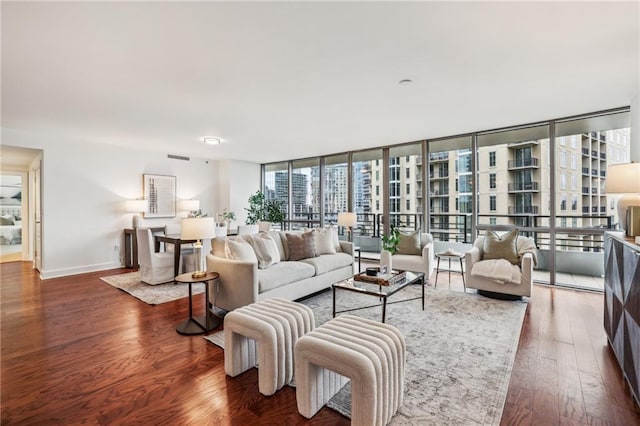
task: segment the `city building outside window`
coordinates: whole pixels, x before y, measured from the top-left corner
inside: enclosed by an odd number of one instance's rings
[[[496,165],[496,153],[495,151],[491,151],[490,153],[489,151],[489,167],[495,167]]]
[[[489,188],[491,189],[495,189],[496,187],[496,175],[495,173],[491,173],[490,175],[489,173]]]
[[[495,211],[497,209],[496,202],[496,197],[495,195],[491,195],[489,198],[490,203],[490,209],[491,211]]]

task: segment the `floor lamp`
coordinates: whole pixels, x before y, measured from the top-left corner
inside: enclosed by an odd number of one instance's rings
[[[627,207],[640,206],[640,163],[632,163],[618,164],[608,166],[605,184],[605,192],[608,194],[622,194],[617,203],[618,220],[629,236],[630,227],[627,221]]]
[[[357,217],[356,213],[352,212],[342,212],[338,214],[338,226],[348,227],[349,237],[349,242],[353,242],[352,229],[357,223]]]

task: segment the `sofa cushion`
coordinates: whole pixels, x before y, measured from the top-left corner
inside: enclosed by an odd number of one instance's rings
[[[278,287],[306,279],[314,276],[315,271],[314,267],[303,262],[285,261],[276,264],[267,269],[258,269],[258,277],[259,293],[263,293]]]
[[[353,264],[353,258],[351,255],[344,253],[337,253],[335,254],[325,254],[317,257],[304,259],[300,261],[313,266],[315,270],[315,275],[319,275]]]
[[[226,238],[224,237],[216,237],[211,240],[211,248],[212,246],[211,254],[215,255],[216,256],[226,258]]]
[[[255,252],[252,246],[241,238],[231,239],[233,238],[227,238],[225,242],[225,252],[226,258],[234,260],[238,260],[248,262],[258,262]]]
[[[336,250],[333,236],[331,228],[314,229],[315,233],[316,251],[318,255],[327,254],[335,254]]]
[[[499,237],[493,230],[488,229],[485,233],[483,244],[483,251],[482,260],[495,259],[505,259],[514,264],[519,264],[520,260],[517,249],[518,229],[511,230]]]
[[[433,242],[433,238],[431,234],[429,233],[421,233],[420,236],[420,244],[423,249],[426,245],[427,245]]]
[[[284,244],[282,240],[282,235],[285,234],[281,231],[273,231],[273,230],[268,232],[268,234],[272,237],[276,244],[280,257],[280,261],[288,260],[287,259],[286,252],[284,246]]]
[[[261,269],[265,269],[270,267],[275,264],[280,262],[280,255],[276,243],[271,236],[266,233],[259,233],[261,234],[250,235],[249,241],[255,252],[258,262],[258,267]]]
[[[314,231],[307,231],[309,232],[297,233],[286,233],[288,252],[288,260],[294,261],[313,257],[317,256],[315,244],[315,235]]]
[[[404,232],[400,231],[399,238],[399,242],[397,248],[397,254],[414,255],[421,255],[422,251],[420,234],[419,230],[411,232]]]

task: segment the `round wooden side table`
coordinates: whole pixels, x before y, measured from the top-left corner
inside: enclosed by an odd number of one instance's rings
[[[208,306],[209,302],[209,282],[215,280],[217,285],[219,274],[215,272],[207,272],[205,276],[196,278],[192,278],[192,272],[179,275],[175,277],[175,281],[181,283],[188,283],[189,287],[189,318],[185,321],[179,324],[176,328],[177,332],[184,335],[191,335],[202,334],[213,330],[221,324],[222,320],[216,316],[210,311]],[[201,282],[205,284],[205,314],[197,317],[193,317],[192,284]]]

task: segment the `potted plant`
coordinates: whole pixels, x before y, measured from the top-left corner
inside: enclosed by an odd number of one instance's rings
[[[233,212],[225,208],[222,213],[219,213],[218,216],[219,222],[226,225],[230,225],[232,221],[236,219],[236,214]]]
[[[285,214],[279,201],[273,200],[267,200],[263,192],[258,190],[256,193],[251,195],[248,200],[249,207],[244,209],[247,211],[246,224],[251,225],[259,222],[280,223],[284,222]]]
[[[392,269],[392,257],[397,251],[400,238],[400,233],[398,229],[393,225],[391,225],[389,234],[381,236],[383,250],[382,250],[380,258],[380,269],[382,273],[387,274],[391,273]]]

